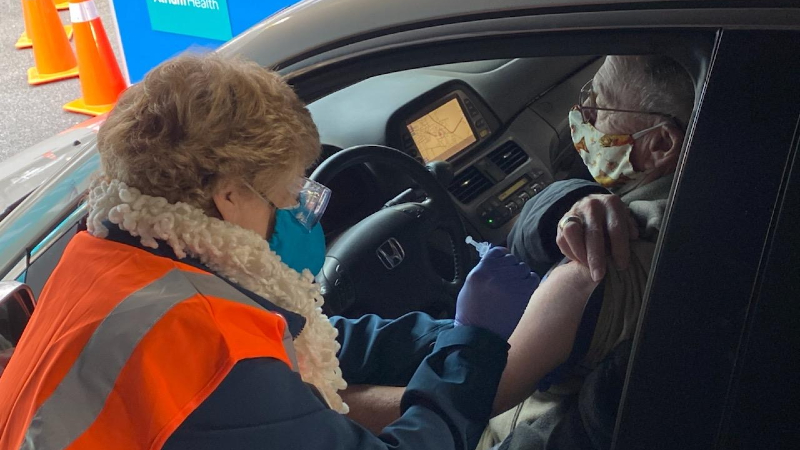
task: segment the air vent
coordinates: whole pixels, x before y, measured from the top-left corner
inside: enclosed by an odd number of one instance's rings
[[[448,186],[448,190],[463,204],[469,203],[492,186],[491,181],[473,166],[471,166],[456,176]]]
[[[488,159],[496,165],[506,174],[510,174],[526,162],[527,162],[529,158],[525,151],[514,142],[512,141],[508,141],[488,155]]]

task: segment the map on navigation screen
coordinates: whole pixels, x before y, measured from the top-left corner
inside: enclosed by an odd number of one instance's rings
[[[407,125],[409,131],[425,162],[437,160],[445,160],[454,155],[477,140],[457,99],[454,98],[429,113]]]

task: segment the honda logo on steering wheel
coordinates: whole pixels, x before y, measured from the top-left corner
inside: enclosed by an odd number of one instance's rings
[[[391,237],[377,248],[376,254],[383,264],[388,270],[392,270],[398,266],[404,261],[405,253],[399,242],[395,238]]]

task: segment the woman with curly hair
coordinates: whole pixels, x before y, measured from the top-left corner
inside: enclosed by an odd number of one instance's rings
[[[321,267],[325,251],[324,236],[318,222],[331,191],[303,177],[306,168],[320,156],[319,137],[308,110],[280,76],[253,63],[211,55],[182,56],[157,66],[144,80],[128,89],[100,128],[97,141],[103,172],[88,194],[88,230],[74,236],[45,287],[32,318],[0,382],[0,448],[73,449],[239,449],[262,448],[301,449],[464,449],[474,447],[489,414],[508,350],[507,341],[539,279],[503,249],[493,249],[472,272],[458,301],[457,322],[445,325],[416,314],[391,322],[368,316],[357,321],[338,319],[335,328],[321,310],[322,296],[312,277]],[[388,360],[399,372],[407,359],[386,352],[388,344],[406,339],[415,320],[428,325],[432,342],[413,351],[430,353],[419,367],[412,368],[399,419],[376,436],[343,415],[349,410],[338,392],[346,387],[345,376],[369,382],[359,361]],[[491,308],[479,308],[480,299],[492,299]],[[340,368],[339,360],[351,362]]]

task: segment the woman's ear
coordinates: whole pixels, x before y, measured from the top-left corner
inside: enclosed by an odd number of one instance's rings
[[[212,196],[213,201],[223,220],[233,223],[238,223],[238,216],[241,208],[239,204],[241,200],[241,196],[239,192],[238,185],[229,179],[223,179],[218,182],[215,190]]]
[[[264,199],[237,180],[231,179],[223,179],[218,182],[212,195],[212,199],[223,220],[254,232],[265,238],[270,237],[274,219],[274,210]]]

